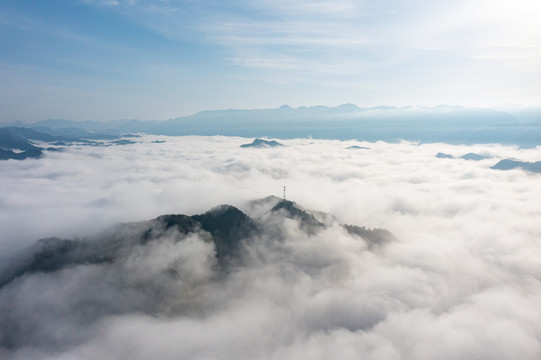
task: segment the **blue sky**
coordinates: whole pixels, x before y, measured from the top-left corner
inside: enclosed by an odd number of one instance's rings
[[[207,1],[189,0],[53,0],[0,0],[0,121],[34,121],[49,118],[63,118],[77,120],[108,120],[128,118],[165,119],[209,109],[240,108],[271,108],[286,104],[293,106],[322,104],[332,106],[348,102],[363,106],[382,105],[421,105],[454,104],[467,106],[538,105],[541,93],[541,4],[538,0],[463,0],[443,1],[415,0],[306,1],[258,0]]]

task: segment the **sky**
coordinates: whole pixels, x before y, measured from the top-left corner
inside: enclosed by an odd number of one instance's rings
[[[362,106],[389,105],[435,105],[442,104],[489,107],[507,105],[538,105],[541,97],[541,24],[538,20],[541,4],[536,0],[464,0],[444,1],[416,0],[259,1],[137,0],[82,0],[28,1],[0,0],[0,122],[24,121],[31,122],[51,118],[78,120],[109,120],[133,118],[145,120],[161,120],[206,110],[236,108],[274,108],[286,104],[293,106],[356,104]]]
[[[535,359],[541,357],[541,271],[539,265],[541,258],[541,185],[538,175],[519,170],[502,171],[489,168],[505,157],[536,162],[540,151],[496,144],[464,145],[369,142],[303,139],[282,140],[284,147],[261,149],[239,147],[252,140],[238,137],[173,137],[144,135],[128,146],[71,146],[60,152],[47,152],[45,158],[0,162],[0,229],[0,266],[9,266],[5,257],[49,235],[98,241],[109,233],[103,230],[116,223],[146,220],[165,214],[198,214],[224,203],[234,205],[265,224],[282,228],[281,236],[260,236],[247,243],[244,263],[217,277],[214,247],[198,233],[186,235],[164,230],[155,240],[133,246],[138,227],[116,233],[128,248],[114,263],[78,264],[56,272],[27,274],[0,289],[0,358],[5,359],[210,359],[360,359],[394,360],[425,359]],[[247,202],[271,195],[282,196],[282,186],[287,185],[287,198],[307,209],[326,212],[337,218],[323,231],[310,235],[302,231],[294,219],[279,220],[253,212]],[[336,222],[390,230],[397,239],[371,250],[362,239],[346,233]],[[459,156],[472,152],[490,157],[480,161],[464,160]],[[436,158],[438,151],[453,155],[452,159]]]

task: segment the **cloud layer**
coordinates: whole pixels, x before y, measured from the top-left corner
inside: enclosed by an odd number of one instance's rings
[[[27,276],[0,290],[2,335],[12,340],[0,350],[3,358],[117,359],[174,358],[297,359],[330,358],[404,359],[463,358],[495,359],[534,358],[541,356],[540,280],[541,228],[537,225],[541,210],[539,177],[520,170],[500,171],[489,168],[501,158],[539,161],[539,149],[520,149],[498,145],[464,146],[404,143],[396,144],[302,139],[282,141],[287,147],[267,149],[240,149],[249,139],[218,137],[161,137],[166,143],[150,143],[159,137],[143,137],[140,144],[100,148],[81,147],[48,154],[44,159],[1,162],[1,255],[6,256],[46,236],[72,237],[96,233],[117,222],[149,219],[165,213],[199,213],[221,203],[229,203],[257,216],[246,201],[272,194],[281,195],[282,186],[287,185],[287,197],[308,208],[334,214],[341,222],[390,229],[398,240],[380,249],[368,250],[366,244],[336,225],[310,237],[292,221],[285,221],[283,239],[262,238],[249,245],[246,263],[218,280],[213,248],[197,235],[164,234],[162,242],[139,247],[112,265],[80,265],[56,273]],[[493,156],[481,161],[435,158],[439,151],[459,157],[470,152]],[[175,266],[183,276],[173,279],[164,275],[164,269]],[[355,144],[369,149],[346,149]]]

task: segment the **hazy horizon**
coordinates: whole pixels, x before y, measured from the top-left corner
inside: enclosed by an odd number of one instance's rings
[[[541,94],[540,46],[541,28],[536,16],[541,5],[533,0],[499,1],[477,0],[436,3],[426,0],[413,3],[344,0],[336,1],[238,1],[231,3],[175,0],[167,1],[135,0],[93,0],[45,2],[36,0],[21,2],[5,1],[0,4],[0,70],[3,80],[0,86],[0,121],[35,121],[52,117],[76,120],[167,119],[211,109],[246,108],[276,108],[283,104],[334,106],[345,102],[371,106],[390,104],[395,106],[453,104],[469,107],[492,107],[510,104],[538,107]]]
[[[213,109],[207,108],[188,113],[176,115],[170,118],[148,118],[148,119],[124,117],[106,120],[99,118],[72,119],[68,118],[45,118],[8,121],[4,119],[0,119],[0,126],[4,126],[17,123],[32,124],[49,120],[64,120],[78,122],[86,122],[91,121],[104,122],[109,122],[129,120],[136,120],[148,122],[155,121],[164,121],[193,116],[201,113],[210,112],[235,111],[279,110],[285,107],[294,110],[325,108],[334,109],[347,105],[348,106],[352,105],[359,108],[358,111],[374,110],[389,111],[413,111],[417,110],[426,111],[432,111],[444,108],[449,109],[459,109],[492,110],[511,113],[532,110],[541,110],[541,105],[531,105],[527,106],[516,104],[503,104],[496,106],[484,106],[470,107],[457,104],[437,104],[432,106],[420,105],[419,104],[398,106],[391,104],[380,104],[371,106],[367,106],[351,103],[339,103],[335,105],[328,105],[316,104],[292,106],[288,104],[284,104],[275,107],[257,108],[219,108]],[[355,113],[355,110],[350,111]]]

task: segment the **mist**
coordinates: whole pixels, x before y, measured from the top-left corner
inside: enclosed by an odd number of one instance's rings
[[[184,234],[152,225],[158,241],[129,247],[111,264],[79,264],[55,272],[27,274],[0,288],[0,357],[11,359],[146,359],[150,358],[173,359],[321,359],[332,358],[357,359],[505,359],[541,357],[541,272],[539,265],[541,258],[541,184],[537,175],[519,169],[504,171],[489,168],[501,159],[512,158],[524,161],[539,161],[541,148],[526,149],[495,144],[463,145],[342,141],[306,139],[279,140],[285,147],[261,149],[239,147],[252,139],[233,137],[184,137],[142,136],[137,144],[109,147],[67,147],[61,152],[47,152],[45,158],[0,162],[0,229],[0,256],[7,260],[40,239],[53,236],[99,241],[113,233],[128,244],[142,232],[137,223],[118,234],[113,224],[149,220],[163,214],[200,214],[219,204],[232,204],[266,226],[269,230],[244,242],[241,261],[224,273],[216,259],[214,245],[201,233]],[[332,214],[326,229],[308,234],[295,219],[275,218],[249,202],[270,195],[281,196],[285,185],[287,198],[308,209]],[[396,239],[380,247],[370,247],[366,239],[348,233],[339,223],[391,230]],[[478,162],[459,158],[468,152],[488,156]],[[435,158],[438,152],[452,154],[454,159]]]

